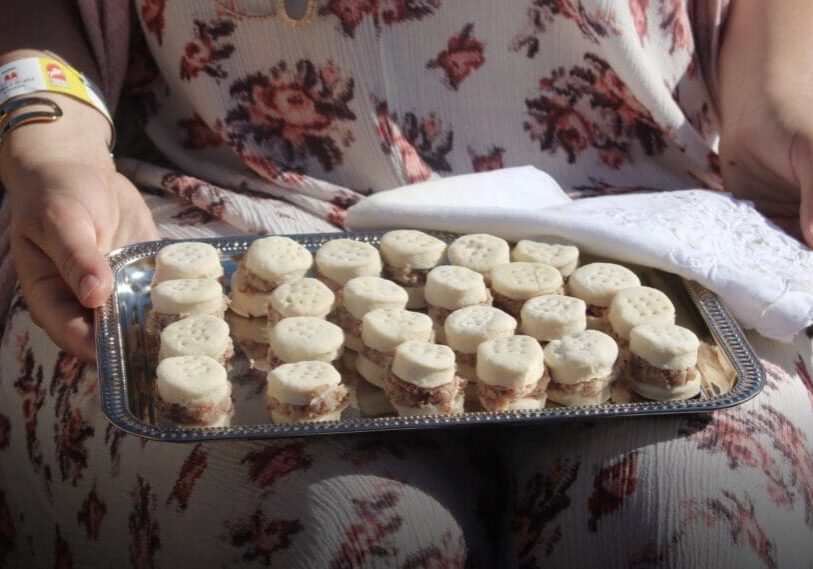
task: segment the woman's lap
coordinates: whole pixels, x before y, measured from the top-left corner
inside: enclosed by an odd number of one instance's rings
[[[754,402],[712,415],[561,424],[553,427],[496,429],[461,432],[289,440],[276,442],[181,445],[141,441],[107,426],[97,402],[95,379],[73,359],[58,352],[18,303],[11,316],[0,352],[0,556],[51,566],[60,555],[80,567],[110,558],[119,566],[182,566],[209,559],[225,565],[278,564],[288,567],[392,567],[455,566],[469,548],[484,566],[489,542],[499,543],[500,566],[573,565],[708,567],[713,566],[784,567],[808,552],[813,516],[813,396],[804,382],[811,358],[809,339],[784,346],[753,337],[768,372],[768,387]],[[487,539],[484,527],[494,525],[498,533]]]

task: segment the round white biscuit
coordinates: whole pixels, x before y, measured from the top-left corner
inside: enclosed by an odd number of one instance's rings
[[[204,355],[217,359],[223,356],[232,346],[229,327],[225,321],[217,317],[206,314],[199,314],[190,316],[170,324],[161,332],[159,360],[169,357],[195,355]]]
[[[524,262],[513,262],[494,268],[491,272],[491,285],[494,292],[515,300],[526,300],[538,296],[560,292],[563,285],[563,278],[559,271],[552,266],[540,263]]]
[[[479,380],[490,385],[498,386],[513,389],[520,389],[528,385],[536,384],[544,373],[544,353],[537,340],[529,336],[520,335],[500,338],[481,343],[477,348],[476,373]]]
[[[280,320],[269,332],[269,342],[270,350],[281,360],[288,363],[310,360],[332,362],[339,358],[343,349],[344,339],[344,334],[341,328],[323,319],[314,317],[293,317]]]
[[[366,313],[362,320],[361,336],[363,343],[368,347],[383,352],[390,352],[403,342],[410,340],[429,342],[433,339],[434,328],[432,319],[426,314],[408,311],[404,309],[382,308]]]
[[[571,275],[578,265],[579,257],[579,250],[576,246],[552,243],[545,243],[528,240],[522,240],[517,243],[512,252],[511,256],[513,261],[522,261],[543,263],[552,266],[558,270],[564,278]]]
[[[342,290],[342,298],[345,309],[355,318],[360,320],[370,311],[382,308],[405,308],[408,301],[408,294],[403,288],[391,281],[379,277],[367,276],[353,278],[346,283]]]
[[[453,350],[447,346],[418,341],[407,341],[398,346],[393,359],[392,372],[398,379],[422,388],[430,389],[444,385],[454,380],[455,372],[455,358]]]
[[[544,348],[545,362],[550,372],[552,380],[561,384],[574,384],[590,380],[604,378],[612,374],[614,365],[618,356],[618,347],[615,341],[608,335],[595,330],[585,330],[551,342]]]
[[[381,238],[379,245],[383,260],[389,265],[396,268],[423,269],[431,269],[444,261],[447,247],[446,243],[437,238],[417,230],[396,230],[385,233]]]
[[[584,300],[587,304],[602,307],[608,307],[616,293],[627,288],[641,285],[639,278],[630,270],[620,265],[609,263],[591,263],[575,270],[569,279],[568,284],[571,295]]]
[[[428,273],[425,288],[425,296],[427,304],[449,310],[455,310],[459,308],[476,304],[482,304],[488,302],[489,294],[482,275],[465,267],[449,265],[435,267]]]
[[[155,267],[154,284],[167,280],[184,279],[219,279],[223,274],[223,268],[221,264],[219,251],[210,244],[195,242],[180,242],[165,246],[155,256]]]
[[[485,341],[514,335],[517,325],[516,319],[499,309],[488,306],[470,306],[452,312],[445,321],[444,328],[447,345],[458,352],[469,354],[476,353],[479,345]]]
[[[699,341],[696,335],[686,328],[670,323],[651,323],[637,326],[630,332],[630,351],[658,369],[671,370],[682,370],[696,366]]]
[[[641,286],[629,288],[618,292],[611,303],[608,313],[608,319],[615,333],[621,338],[628,339],[631,331],[635,326],[648,323],[667,323],[671,324],[675,322],[675,309],[670,299],[661,291],[653,288]]]
[[[338,371],[330,364],[320,361],[302,361],[294,363],[283,364],[270,371],[267,375],[267,397],[272,397],[282,404],[295,405],[308,405],[315,399],[328,390],[338,386],[341,382],[341,377]]]
[[[151,294],[152,305],[155,312],[163,314],[217,314],[222,312],[225,307],[222,287],[218,281],[209,279],[179,279],[163,281],[152,287]]]
[[[369,359],[362,354],[360,352],[356,360],[356,369],[363,379],[375,386],[383,389],[387,370]]]
[[[169,357],[160,361],[156,370],[156,386],[158,394],[164,402],[188,408],[193,408],[216,404],[222,401],[231,394],[231,385],[227,378],[227,373],[224,367],[212,358],[207,356],[198,355],[188,356]]]
[[[520,315],[520,329],[523,333],[531,336],[540,341],[549,341],[582,331],[586,329],[586,303],[578,298],[560,295],[546,295],[533,298],[524,303]]]
[[[231,311],[241,316],[254,318],[267,316],[270,293],[254,292],[247,292],[244,288],[244,276],[243,269],[238,267],[232,276],[231,287],[229,295],[231,301],[229,307]]]
[[[313,264],[313,256],[306,248],[292,239],[281,236],[270,236],[253,241],[246,252],[243,261],[245,267],[249,272],[274,285],[304,277]]]
[[[316,252],[316,266],[321,274],[342,286],[353,278],[361,276],[380,276],[382,268],[381,258],[377,249],[368,243],[350,239],[335,239],[327,242]]]
[[[491,270],[496,267],[510,262],[510,248],[506,240],[487,234],[470,234],[458,238],[449,246],[447,251],[449,262],[453,265],[463,266],[481,274],[488,280]]]
[[[630,386],[633,391],[644,398],[657,401],[684,400],[690,399],[696,396],[700,393],[702,386],[700,373],[697,373],[695,378],[682,385],[669,388],[652,385],[647,383],[632,381]]]
[[[331,312],[335,301],[335,295],[323,282],[314,278],[304,278],[287,282],[278,286],[269,297],[269,307],[276,311],[283,318],[302,316],[309,316],[324,318]]]

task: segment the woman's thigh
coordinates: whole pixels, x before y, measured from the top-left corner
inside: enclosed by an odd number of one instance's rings
[[[504,556],[519,566],[574,566],[707,568],[712,567],[813,567],[813,407],[810,377],[811,340],[801,337],[786,345],[751,337],[767,371],[767,388],[755,400],[727,411],[684,417],[600,421],[513,432],[504,454],[507,477],[513,489],[511,510],[504,513]]]
[[[0,565],[34,567],[71,566],[160,567],[212,566],[353,567],[420,567],[428,565],[460,568],[467,557],[487,566],[484,536],[477,512],[483,479],[472,466],[467,435],[454,434],[361,436],[197,444],[172,444],[144,440],[122,433],[107,423],[100,411],[94,369],[60,352],[32,322],[19,298],[15,302],[0,349]]]

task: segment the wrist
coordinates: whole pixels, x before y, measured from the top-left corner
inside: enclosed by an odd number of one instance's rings
[[[105,117],[94,108],[65,95],[53,93],[37,93],[38,96],[46,97],[56,102],[63,109],[63,116],[54,122],[25,124],[8,133],[0,149],[0,181],[8,187],[12,187],[21,174],[33,171],[48,164],[61,163],[83,164],[90,167],[114,169],[114,164],[107,147],[110,134],[110,127]]]

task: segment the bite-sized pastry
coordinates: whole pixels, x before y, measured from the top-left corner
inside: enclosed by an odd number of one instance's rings
[[[463,266],[481,274],[486,282],[490,282],[490,273],[496,267],[510,262],[510,248],[506,240],[487,234],[472,234],[459,237],[450,244],[447,251],[449,262],[453,265]]]
[[[345,332],[345,341],[348,348],[359,352],[364,348],[361,339],[362,318],[369,312],[381,308],[405,308],[408,300],[407,292],[403,288],[392,282],[378,277],[356,277],[347,282],[342,289],[341,304],[331,317]]]
[[[568,290],[570,295],[584,300],[587,305],[587,324],[588,328],[608,330],[607,314],[610,304],[617,293],[625,289],[641,285],[639,278],[630,270],[623,266],[611,263],[591,263],[575,270],[571,275],[568,281]]]
[[[444,241],[420,231],[414,230],[395,230],[386,233],[381,237],[379,245],[380,252],[384,262],[383,275],[404,287],[410,297],[406,308],[412,309],[423,308],[425,304],[424,290],[428,271],[445,261],[447,245]]]
[[[434,320],[438,341],[444,341],[444,323],[449,314],[458,309],[475,305],[491,305],[492,298],[483,278],[480,274],[464,267],[448,265],[434,268],[428,273],[425,291],[425,295],[429,316]]]
[[[608,319],[613,332],[620,344],[627,345],[631,330],[638,325],[652,323],[675,324],[675,308],[668,296],[659,290],[650,287],[640,286],[626,289],[617,293],[611,303],[608,313]]]
[[[232,310],[243,316],[263,317],[267,315],[270,295],[278,286],[286,282],[303,278],[313,263],[313,256],[305,247],[290,238],[279,236],[271,236],[253,241],[246,252],[233,276],[231,293],[232,303]]]
[[[159,334],[165,327],[173,322],[194,314],[209,314],[219,318],[223,318],[227,305],[227,300],[224,296],[222,286],[218,281],[209,279],[178,279],[160,282],[151,288],[152,309],[149,317],[148,328],[150,333]]]
[[[418,341],[407,341],[396,349],[391,369],[385,380],[385,390],[392,405],[401,416],[410,416],[463,413],[463,381],[456,373],[454,352],[447,346]]]
[[[337,363],[342,354],[344,345],[344,335],[340,327],[323,319],[314,317],[293,317],[282,320],[268,332],[269,346],[267,358],[270,370],[285,363],[293,363],[303,361],[321,361],[331,363]]]
[[[547,295],[530,299],[523,306],[520,313],[520,331],[538,340],[543,347],[549,342],[586,329],[586,303],[578,298],[560,295]]]
[[[216,248],[209,244],[197,242],[180,242],[168,245],[159,250],[155,257],[155,271],[153,279],[153,285],[167,280],[188,279],[208,279],[219,280],[224,274],[219,252]]]
[[[348,390],[341,382],[341,375],[332,365],[321,361],[303,361],[278,366],[267,374],[267,404],[272,422],[278,424],[331,421],[340,420],[342,411],[349,405],[350,397]]]
[[[576,246],[552,243],[546,243],[529,240],[521,240],[516,245],[511,254],[512,261],[522,261],[543,263],[552,266],[558,270],[563,277],[569,277],[578,266],[579,258],[579,250]]]
[[[229,307],[232,312],[246,318],[264,318],[267,314],[271,293],[267,292],[259,292],[249,287],[245,283],[245,273],[238,268],[232,275],[230,291],[229,295],[230,299],[230,303]]]
[[[476,381],[476,359],[478,346],[485,341],[514,335],[518,323],[514,318],[503,311],[490,306],[472,306],[457,310],[448,316],[444,326],[447,345],[454,350],[458,367],[458,375],[472,382]]]
[[[304,278],[291,281],[279,285],[269,297],[268,312],[268,326],[272,327],[283,318],[303,316],[310,316],[320,318],[326,318],[333,308],[335,300],[335,295],[327,286],[318,279],[310,278]]]
[[[169,357],[160,361],[156,371],[157,409],[162,419],[183,425],[194,426],[212,426],[223,423],[223,418],[232,415],[231,384],[228,380],[225,368],[211,357],[201,355]]]
[[[696,366],[699,346],[699,340],[693,332],[683,327],[668,323],[649,323],[634,327],[630,334],[630,358],[628,369],[633,391],[646,398],[656,400],[680,400],[689,399],[699,394],[701,387],[701,378]]]
[[[268,370],[267,356],[269,340],[267,327],[265,319],[247,318],[232,314],[227,315],[227,319],[233,340],[242,351],[251,367],[263,370]]]
[[[434,329],[432,319],[427,315],[398,308],[380,308],[367,313],[362,320],[361,337],[363,348],[357,359],[357,370],[362,377],[375,386],[383,388],[386,374],[396,349],[401,343],[412,340],[430,342],[434,339]]]
[[[545,372],[544,353],[537,340],[529,336],[519,335],[485,341],[479,345],[477,351],[477,388],[479,399],[484,409],[491,411],[520,410],[524,409],[533,410],[544,408],[547,396],[546,392],[550,378]]]
[[[494,306],[519,319],[523,304],[529,299],[539,296],[564,293],[564,283],[560,272],[552,266],[540,263],[526,262],[512,262],[495,268],[491,273],[491,286]]]
[[[222,365],[232,359],[234,352],[229,326],[223,319],[207,314],[196,314],[170,324],[161,332],[159,360],[170,357],[198,355],[204,355],[212,358]]]
[[[549,400],[567,406],[584,406],[599,405],[608,401],[611,395],[612,384],[615,378],[615,366],[618,355],[618,347],[615,341],[608,335],[595,330],[586,330],[550,342],[544,349],[545,360],[551,379],[547,392]]]
[[[356,277],[365,276],[380,277],[382,268],[382,263],[380,255],[377,249],[368,243],[351,239],[333,239],[324,244],[316,253],[316,275],[321,280],[337,294],[347,282]]]

